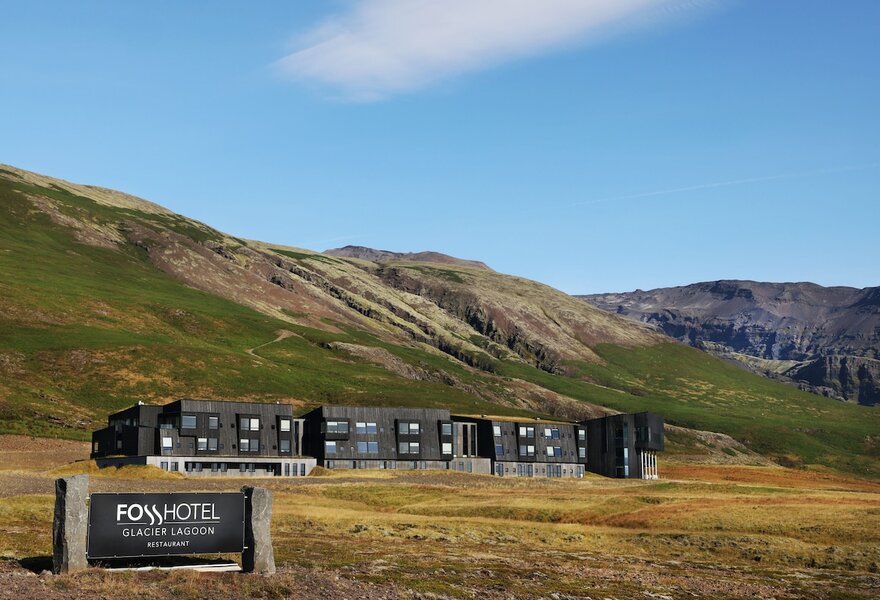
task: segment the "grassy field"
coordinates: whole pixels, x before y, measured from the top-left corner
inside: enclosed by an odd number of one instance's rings
[[[279,575],[269,579],[229,574],[162,573],[110,574],[98,571],[63,577],[32,576],[50,564],[53,476],[84,470],[86,463],[50,466],[22,455],[22,467],[0,472],[0,595],[17,589],[17,597],[88,597],[121,591],[140,598],[295,597],[322,597],[527,598],[873,598],[880,583],[880,484],[826,473],[766,467],[663,465],[666,479],[655,482],[607,480],[594,475],[582,480],[518,480],[442,472],[333,472],[330,476],[259,480],[274,493],[273,536]],[[249,480],[201,481],[153,476],[152,470],[110,470],[90,480],[91,491],[234,490]]]

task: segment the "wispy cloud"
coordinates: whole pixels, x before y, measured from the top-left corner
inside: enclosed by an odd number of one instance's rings
[[[636,193],[632,194],[604,197],[570,203],[566,207],[574,207],[605,203],[640,199],[709,189],[731,187],[780,180],[792,179],[862,170],[875,169],[880,167],[880,162],[873,162],[835,167],[816,169],[808,171],[794,172],[764,176],[703,183],[673,188]]]
[[[653,22],[660,18],[680,16],[704,5],[714,4],[714,0],[356,0],[347,13],[334,16],[315,26],[303,36],[297,50],[278,61],[276,66],[285,75],[295,79],[325,85],[349,99],[374,100],[419,88],[460,73],[475,71],[570,44],[594,41],[626,25]]]

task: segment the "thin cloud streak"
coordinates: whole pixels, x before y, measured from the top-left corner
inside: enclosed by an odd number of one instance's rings
[[[576,202],[565,205],[567,207],[575,207],[619,201],[638,199],[709,189],[735,186],[779,180],[799,178],[821,175],[864,170],[880,167],[880,162],[858,164],[793,173],[789,173],[774,175],[700,184],[654,191],[608,197]]]
[[[628,25],[645,25],[664,19],[681,19],[701,8],[716,4],[717,0],[358,0],[346,14],[330,18],[312,28],[300,40],[300,48],[276,62],[275,66],[282,75],[295,80],[326,86],[350,100],[371,101],[420,88],[457,74],[479,70],[566,45],[601,39]]]

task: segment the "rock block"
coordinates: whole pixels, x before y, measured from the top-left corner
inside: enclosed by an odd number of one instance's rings
[[[274,574],[276,570],[270,529],[272,508],[272,494],[268,489],[245,486],[241,489],[245,496],[245,535],[244,542],[246,547],[242,555],[242,571],[250,573],[267,574]]]
[[[53,571],[57,574],[73,573],[87,568],[87,538],[88,516],[87,502],[88,492],[88,475],[78,475],[56,479],[56,499],[53,526]]]

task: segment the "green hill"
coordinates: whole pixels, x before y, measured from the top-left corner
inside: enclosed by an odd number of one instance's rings
[[[875,409],[836,402],[758,377],[536,282],[467,266],[394,260],[378,263],[238,239],[139,199],[106,189],[77,185],[4,166],[0,170],[0,431],[83,439],[110,412],[137,401],[162,402],[184,396],[288,402],[304,410],[319,403],[445,406],[459,413],[536,414],[573,418],[600,413],[604,409],[658,411],[674,425],[729,434],[749,449],[786,464],[821,465],[874,477],[880,476],[880,413]],[[693,436],[672,434],[672,450],[684,453],[710,452]]]

